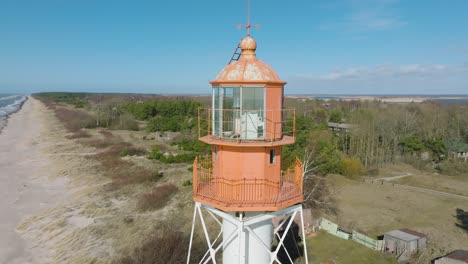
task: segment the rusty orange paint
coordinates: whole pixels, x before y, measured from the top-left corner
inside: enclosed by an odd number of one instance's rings
[[[255,51],[257,46],[255,41],[251,36],[247,36],[241,40],[240,47],[242,50],[239,60],[232,63],[223,68],[213,81],[210,83],[214,85],[221,84],[253,83],[261,83],[284,84],[275,71],[267,64],[256,57]]]
[[[239,60],[226,66],[211,83],[212,85],[231,86],[265,86],[265,139],[253,141],[217,137],[211,134],[200,136],[199,128],[199,140],[212,145],[212,155],[207,157],[199,157],[195,159],[193,166],[193,180],[194,200],[217,208],[226,211],[276,211],[303,201],[302,190],[302,163],[297,159],[291,167],[281,168],[281,154],[283,145],[295,143],[294,135],[283,135],[282,126],[285,120],[283,108],[285,81],[284,83],[270,66],[256,58],[255,52],[257,45],[253,38],[246,36],[240,43],[242,53]],[[293,109],[293,117],[295,120],[295,113]]]

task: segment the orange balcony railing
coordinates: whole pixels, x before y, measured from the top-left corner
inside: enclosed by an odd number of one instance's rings
[[[254,110],[220,109],[200,108],[198,114],[198,130],[199,138],[211,135],[222,139],[258,141],[273,141],[280,140],[285,136],[295,137],[295,109],[267,110]]]
[[[194,200],[228,211],[272,211],[277,210],[302,202],[303,198],[302,193],[303,188],[302,175],[302,164],[297,158],[292,166],[281,171],[281,178],[275,181],[263,177],[259,178],[229,179],[222,177],[222,175],[213,175],[211,157],[203,158],[199,157],[194,160],[193,175]]]

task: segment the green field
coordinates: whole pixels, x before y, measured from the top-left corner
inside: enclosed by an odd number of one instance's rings
[[[333,236],[321,230],[316,237],[307,239],[307,246],[309,259],[309,263],[321,263],[331,259],[340,264],[382,264],[392,264],[397,263],[394,258],[368,248],[350,240],[346,240]]]

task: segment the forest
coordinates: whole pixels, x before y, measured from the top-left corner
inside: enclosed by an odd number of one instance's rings
[[[444,104],[432,102],[404,104],[384,103],[377,101],[328,101],[308,100],[300,102],[296,100],[289,100],[288,104],[294,104],[298,107],[297,129],[297,143],[292,151],[296,152],[310,148],[313,143],[321,149],[317,156],[321,157],[326,152],[337,155],[328,149],[332,147],[339,151],[340,158],[358,160],[367,171],[372,171],[389,163],[404,162],[413,165],[419,169],[432,169],[445,174],[460,174],[468,172],[468,167],[466,163],[454,158],[454,154],[468,151],[468,106],[459,104]],[[327,129],[327,122],[342,123],[349,125],[349,129],[338,131],[330,131],[328,137],[317,137],[317,132]],[[341,168],[332,166],[332,170],[337,171]],[[318,141],[320,142],[307,142],[307,140]]]
[[[286,146],[283,150],[283,160],[286,165],[296,156],[305,159],[306,155],[311,161],[311,167],[316,174],[323,175],[330,173],[337,173],[352,177],[365,174],[376,174],[379,168],[390,163],[404,162],[412,165],[421,170],[433,170],[442,174],[455,175],[468,173],[468,163],[454,157],[459,153],[468,152],[468,106],[463,104],[446,104],[429,101],[422,103],[399,104],[376,101],[362,101],[322,100],[302,98],[286,98],[285,107],[296,107],[296,144]],[[135,130],[144,129],[149,132],[164,131],[181,132],[184,136],[181,140],[181,148],[197,153],[201,152],[206,153],[208,148],[196,140],[197,119],[198,107],[209,106],[205,97],[174,96],[170,97],[160,96],[72,93],[42,93],[35,95],[45,100],[71,105],[77,109],[82,109],[88,113],[89,121],[84,123],[86,127],[104,127],[112,129],[120,129]],[[349,129],[330,131],[329,122],[349,125]],[[160,154],[154,153],[153,157],[157,158]]]

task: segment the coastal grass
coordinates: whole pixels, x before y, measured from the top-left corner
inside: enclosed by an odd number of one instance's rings
[[[159,225],[157,229],[150,233],[141,245],[137,247],[129,254],[113,261],[112,264],[123,264],[168,263],[186,263],[188,248],[190,240],[190,233],[181,231],[181,228],[174,228],[173,223],[168,221],[164,223],[158,223]],[[206,246],[203,240],[198,237],[194,237],[191,253],[191,263],[198,263],[204,255]]]
[[[423,188],[428,189],[460,195],[468,196],[468,176],[454,176],[427,174],[417,174],[402,178],[392,181],[392,182],[400,184]]]
[[[111,147],[107,150],[100,153],[94,156],[101,164],[102,168],[103,166],[104,175],[112,179],[111,185],[111,189],[118,189],[124,186],[131,184],[136,184],[146,182],[155,182],[159,180],[162,176],[160,172],[139,166],[130,161],[122,159],[121,155],[122,151],[129,147],[125,144],[123,149],[122,146],[115,145]]]
[[[172,195],[176,193],[178,189],[174,184],[170,183],[165,183],[154,188],[149,192],[142,194],[139,198],[137,203],[137,207],[140,211],[144,211],[155,210],[164,207],[170,199]]]
[[[80,110],[70,109],[60,107],[55,109],[55,115],[62,123],[69,132],[74,132],[78,131],[83,128],[92,128],[96,127],[96,120],[92,115]]]
[[[67,139],[74,139],[85,138],[89,138],[93,136],[87,132],[83,130],[79,130],[75,132],[74,132],[70,135],[66,136]]]
[[[108,177],[112,180],[109,186],[111,190],[115,190],[130,184],[137,184],[147,182],[156,182],[161,178],[163,174],[155,170],[136,165],[132,161],[122,158],[126,156],[142,156],[146,155],[146,150],[140,147],[136,147],[129,143],[124,141],[118,136],[113,135],[111,132],[102,129],[97,132],[106,138],[80,138],[77,142],[83,145],[96,148],[99,152],[95,155],[87,157],[99,161],[104,175]]]
[[[323,231],[320,231],[317,236],[311,238],[307,238],[307,245],[309,260],[312,263],[327,263],[328,260],[333,260],[341,264],[357,264],[355,263],[364,264],[396,264],[397,262],[394,258],[368,248],[353,241],[339,238],[327,233]]]

